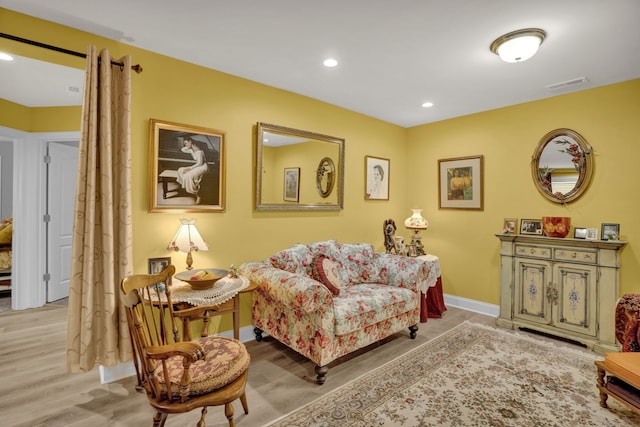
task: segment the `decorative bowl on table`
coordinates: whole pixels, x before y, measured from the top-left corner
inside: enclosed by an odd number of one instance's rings
[[[203,290],[212,288],[218,280],[224,277],[228,274],[228,270],[209,268],[204,269],[196,269],[184,271],[176,274],[174,277],[189,284],[194,290]]]
[[[555,237],[564,238],[569,234],[571,221],[571,217],[542,217],[542,224],[543,230],[545,235],[549,237]]]

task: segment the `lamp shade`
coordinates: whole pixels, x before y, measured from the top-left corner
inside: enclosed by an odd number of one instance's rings
[[[515,63],[525,61],[535,55],[545,38],[546,34],[542,29],[530,28],[528,29],[518,30],[504,35],[495,40],[490,46],[490,50],[501,58],[504,62]]]
[[[181,224],[177,232],[168,247],[168,249],[187,253],[193,251],[204,251],[208,250],[208,246],[198,231],[195,225],[196,219],[181,219]]]
[[[405,227],[409,229],[419,230],[423,229],[427,229],[429,225],[428,221],[421,215],[422,209],[412,209],[412,215],[405,220],[404,223]]]

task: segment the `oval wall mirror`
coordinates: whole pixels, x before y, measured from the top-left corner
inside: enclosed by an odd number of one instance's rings
[[[316,183],[317,189],[321,196],[321,197],[326,198],[331,194],[334,185],[335,167],[334,163],[331,158],[326,157],[321,160],[316,173]]]
[[[534,152],[531,163],[533,180],[540,193],[548,199],[557,203],[567,203],[575,200],[583,194],[588,187],[594,168],[592,148],[579,133],[570,129],[562,128],[550,131],[540,140]]]
[[[256,182],[255,200],[256,210],[339,210],[343,208],[344,186],[344,139],[281,126],[263,123],[257,123]],[[298,171],[293,183],[289,182],[285,185],[285,173],[292,170]],[[288,197],[287,192],[294,185],[296,197]]]

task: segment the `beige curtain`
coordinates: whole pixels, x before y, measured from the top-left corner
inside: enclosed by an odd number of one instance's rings
[[[130,141],[130,110],[131,60],[128,56],[118,60],[124,66],[112,65],[107,49],[101,51],[99,57],[95,46],[90,46],[87,53],[85,87],[83,104],[72,247],[72,262],[68,304],[67,367],[68,372],[90,371],[97,364],[114,367],[117,362],[131,360],[131,348],[125,312],[120,300],[119,284],[122,278],[132,272],[131,154]]]

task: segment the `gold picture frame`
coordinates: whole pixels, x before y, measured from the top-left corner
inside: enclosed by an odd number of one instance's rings
[[[542,219],[521,219],[520,230],[520,234],[539,235],[543,235],[542,226]]]
[[[443,159],[438,160],[439,173],[438,178],[439,209],[460,209],[483,210],[483,156],[481,155]]]
[[[504,219],[503,228],[503,233],[506,234],[517,234],[519,230],[518,225],[518,219],[516,218],[506,218]]]
[[[179,213],[190,212],[225,212],[225,133],[218,130],[158,120],[150,118],[149,181],[149,212]]]
[[[300,167],[290,167],[288,168],[284,168],[284,174],[283,181],[284,185],[283,192],[283,200],[289,202],[293,202],[297,203],[299,201],[300,187]]]

